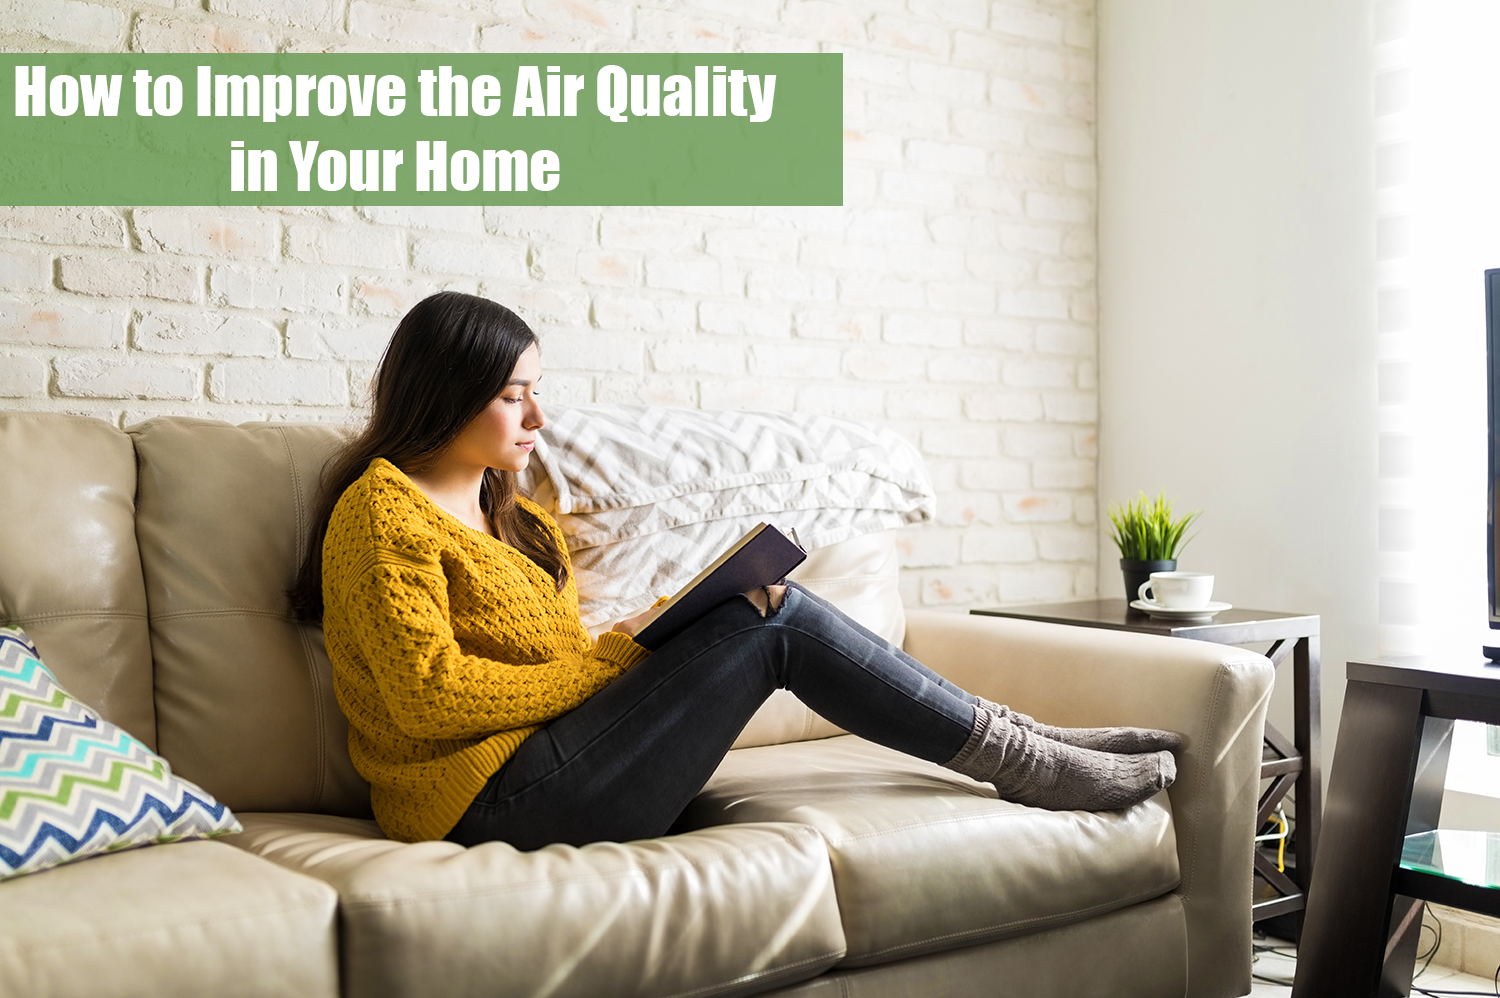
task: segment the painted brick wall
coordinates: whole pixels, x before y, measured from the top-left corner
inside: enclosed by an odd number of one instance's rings
[[[1096,587],[1096,486],[1094,7],[1092,0],[702,0],[632,5],[581,0],[508,0],[471,4],[348,0],[24,0],[0,12],[0,45],[9,51],[102,50],[157,51],[837,51],[845,54],[845,206],[825,208],[514,208],[226,209],[101,207],[0,209],[0,407],[91,413],[124,425],[160,413],[233,419],[351,420],[395,318],[423,295],[447,287],[485,294],[515,308],[543,335],[549,399],[825,412],[890,424],[921,446],[940,494],[940,522],[904,534],[905,596],[911,604],[958,606],[1094,594]]]

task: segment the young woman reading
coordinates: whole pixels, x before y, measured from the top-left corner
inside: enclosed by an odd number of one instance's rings
[[[1059,729],[966,693],[794,583],[723,603],[651,654],[632,640],[633,619],[592,641],[579,618],[576,588],[562,534],[546,512],[516,492],[515,473],[525,468],[545,418],[537,397],[542,374],[537,338],[519,317],[494,301],[446,292],[420,302],[402,319],[378,368],[370,425],[330,464],[292,600],[301,619],[323,623],[354,764],[370,783],[375,816],[387,836],[404,841],[446,839],[466,845],[500,839],[526,851],[554,843],[628,840],[663,835],[712,774],[747,721],[774,689],[788,688],[811,708],[852,733],[994,784],[1003,799],[1051,809],[1112,809],[1131,805],[1171,785],[1178,735],[1138,728]]]

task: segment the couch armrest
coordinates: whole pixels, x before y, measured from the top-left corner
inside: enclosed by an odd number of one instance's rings
[[[1250,987],[1252,854],[1264,721],[1275,671],[1267,659],[1241,649],[1207,642],[1012,619],[910,610],[904,650],[963,688],[1055,724],[1081,726],[1115,724],[1146,726],[1180,731],[1186,743],[1177,754],[1178,780],[1170,790],[1181,870],[1181,886],[1188,940],[1189,996],[1240,995]]]

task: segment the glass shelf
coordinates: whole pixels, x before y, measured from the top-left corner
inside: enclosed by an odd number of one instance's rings
[[[1428,874],[1479,887],[1500,888],[1500,833],[1493,832],[1439,829],[1406,836],[1399,864],[1402,869]]]

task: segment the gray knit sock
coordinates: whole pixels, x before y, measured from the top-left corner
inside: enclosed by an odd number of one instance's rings
[[[964,747],[946,766],[974,779],[994,784],[1001,799],[1052,810],[1111,810],[1131,806],[1170,786],[1176,775],[1175,761],[1168,750],[1136,754],[1118,754],[1077,747],[1050,739],[1016,722],[1010,713],[1001,714],[981,704],[976,705],[974,727]]]
[[[1176,750],[1182,747],[1182,737],[1174,732],[1157,729],[1130,727],[1067,728],[1044,724],[1025,714],[981,698],[981,703],[995,713],[1009,716],[1017,723],[1047,738],[1077,747],[1124,754]]]

